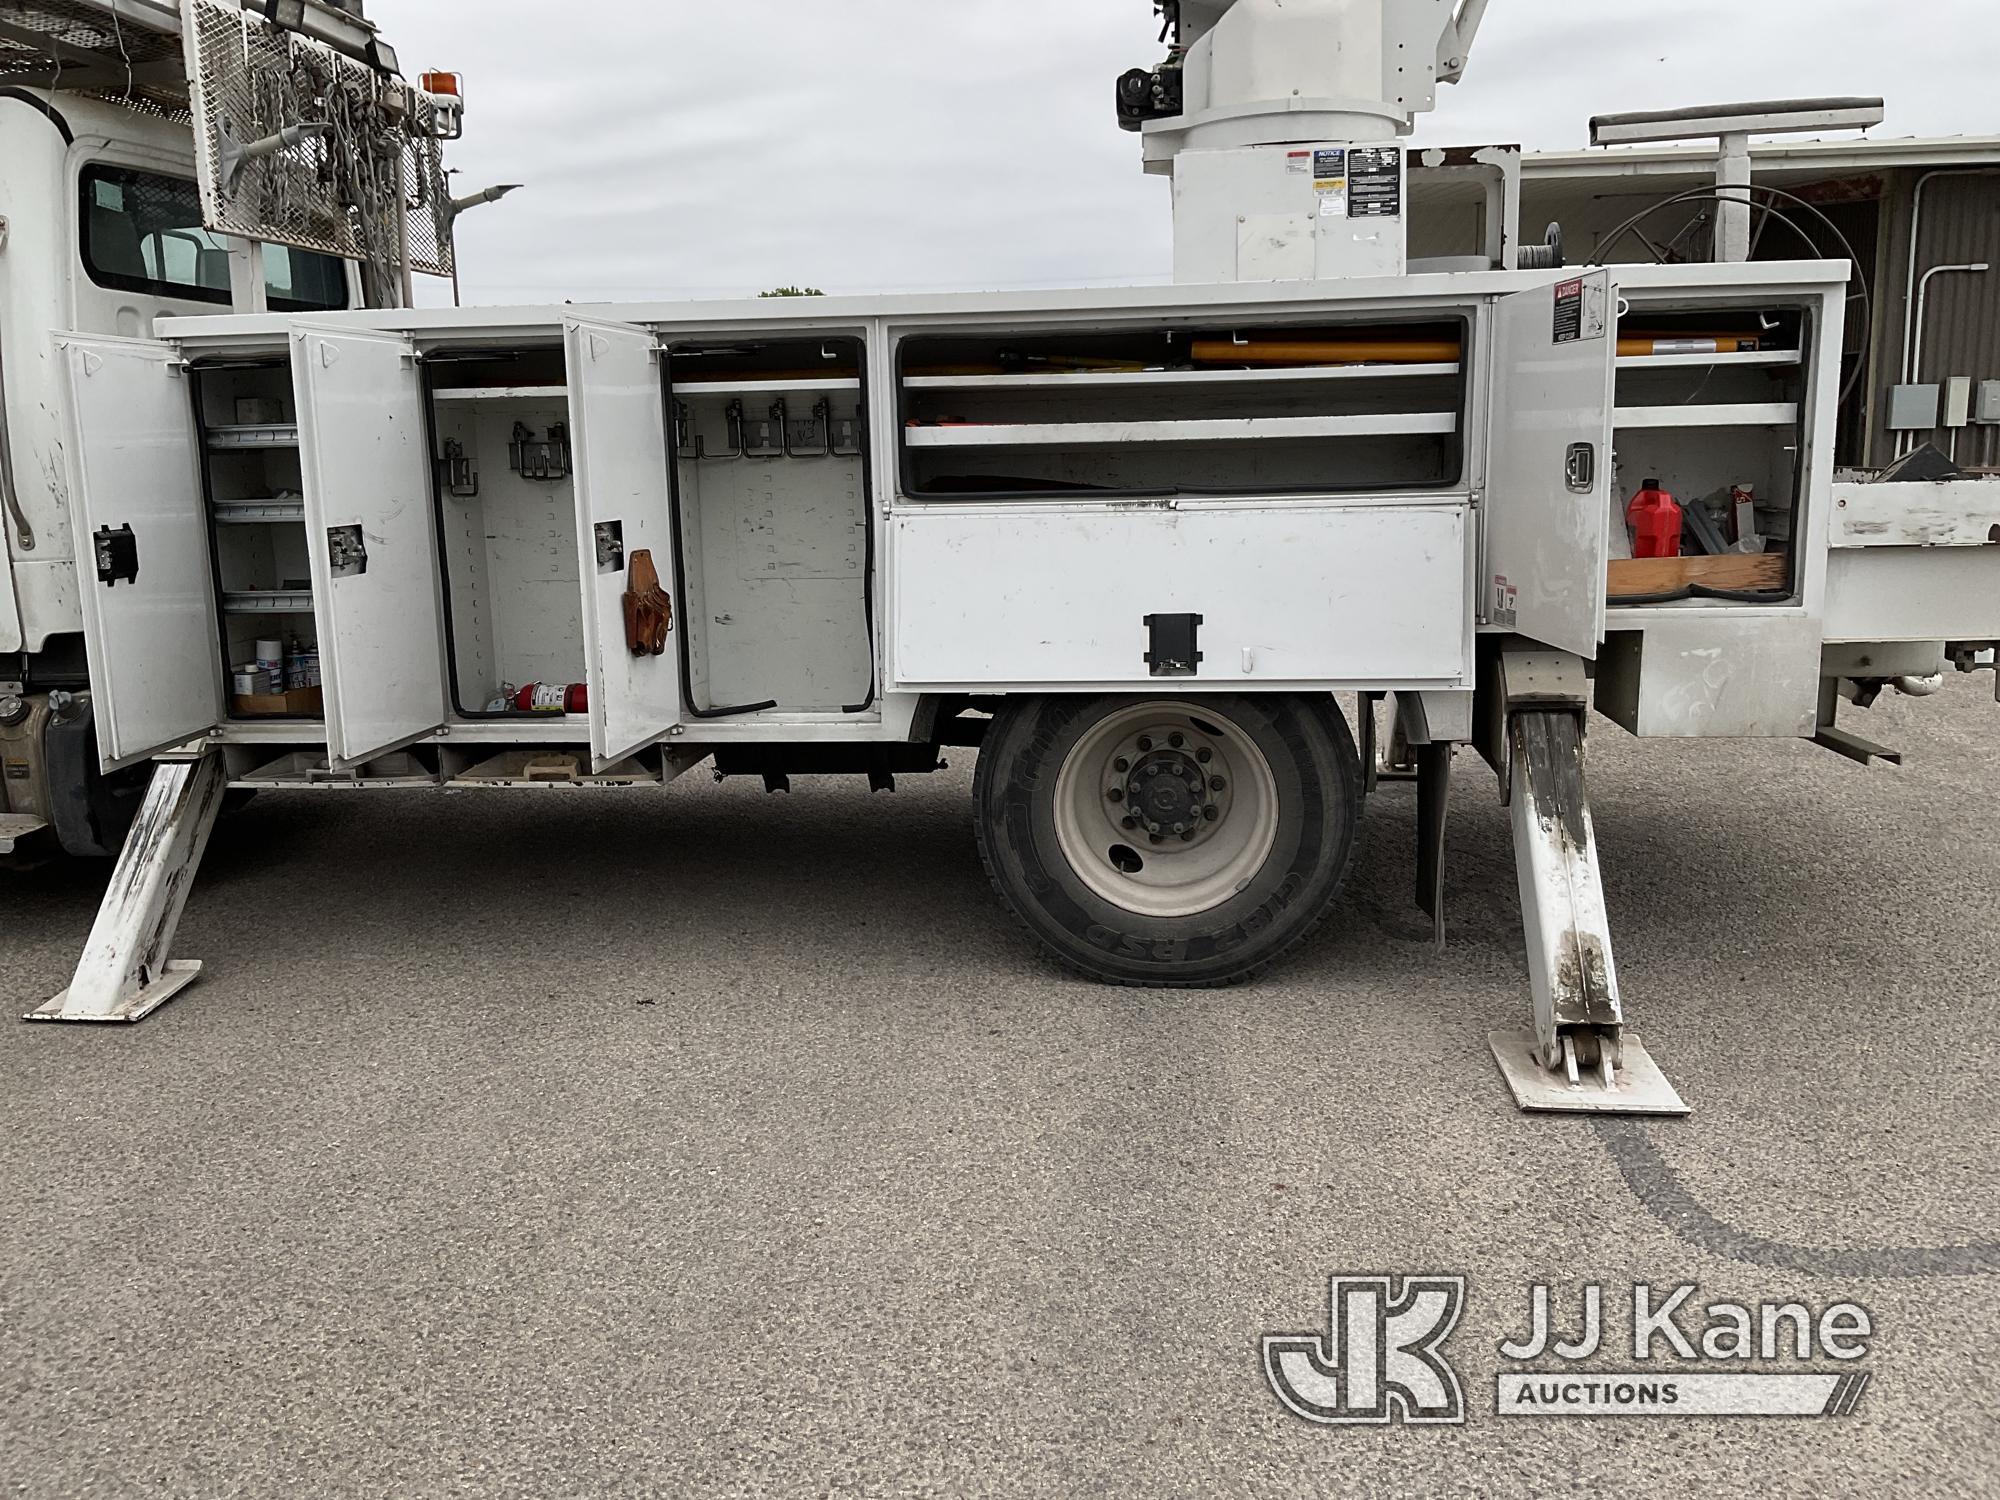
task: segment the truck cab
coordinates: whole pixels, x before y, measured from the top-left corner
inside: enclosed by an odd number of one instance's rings
[[[115,19],[120,50],[100,64],[80,63],[66,46],[59,69],[36,76],[33,49],[7,52],[0,68],[0,564],[0,854],[115,854],[144,785],[145,769],[107,774],[101,768],[80,609],[80,580],[95,564],[73,532],[65,462],[65,399],[52,335],[59,330],[132,339],[150,339],[161,317],[240,312],[322,313],[364,307],[364,278],[356,262],[327,254],[215,232],[206,227],[198,164],[199,128],[186,101],[178,9],[121,7]],[[312,6],[311,16],[370,35],[356,11]],[[66,36],[86,34],[86,21],[72,16]]]

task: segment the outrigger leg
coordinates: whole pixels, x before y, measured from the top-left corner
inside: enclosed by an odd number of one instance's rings
[[[200,974],[200,961],[168,959],[167,954],[227,786],[222,757],[214,750],[197,758],[164,760],[156,764],[148,790],[118,859],[70,987],[24,1018],[34,1021],[136,1022],[177,993]]]
[[[1583,770],[1583,735],[1588,689],[1582,659],[1562,653],[1528,650],[1502,653],[1497,708],[1505,714],[1498,759],[1504,800],[1509,804],[1534,1005],[1534,1029],[1490,1033],[1489,1043],[1520,1108],[1532,1110],[1681,1115],[1689,1111],[1635,1036],[1625,1031]]]

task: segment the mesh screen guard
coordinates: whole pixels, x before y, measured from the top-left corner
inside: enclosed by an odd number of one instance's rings
[[[182,0],[189,92],[205,217],[211,230],[364,261],[392,286],[399,272],[404,234],[411,268],[437,276],[453,272],[449,196],[442,164],[440,112],[427,94],[309,38],[279,29],[241,9],[236,0]],[[304,139],[261,156],[243,156],[241,150],[294,126],[310,127]]]

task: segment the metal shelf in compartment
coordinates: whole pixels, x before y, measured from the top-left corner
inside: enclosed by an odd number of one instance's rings
[[[908,375],[902,381],[905,390],[1026,390],[1143,389],[1153,387],[1254,388],[1271,385],[1320,384],[1345,381],[1457,376],[1463,367],[1457,362],[1427,362],[1423,363],[1263,368],[1169,369],[1152,370],[1047,372],[959,375]]]
[[[1773,349],[1712,353],[1683,353],[1616,356],[1616,367],[1621,370],[1636,369],[1707,369],[1712,367],[1795,366],[1802,362],[1800,350]]]
[[[1782,427],[1797,424],[1800,406],[1794,403],[1685,404],[1668,406],[1619,406],[1614,411],[1614,427],[1623,430],[1654,428]]]
[[[279,497],[212,498],[210,503],[214,520],[220,524],[302,523],[304,518],[302,497]]]
[[[310,590],[300,589],[274,590],[228,591],[222,595],[224,612],[234,614],[260,614],[311,613],[313,609],[313,596]]]
[[[209,450],[220,452],[296,448],[299,444],[299,430],[296,423],[269,423],[212,427],[207,430],[206,442]]]
[[[706,380],[697,375],[683,375],[674,381],[674,393],[680,397],[706,396],[781,395],[793,393],[858,392],[862,386],[859,377],[838,375],[773,378],[730,377]]]
[[[561,401],[567,398],[567,387],[562,385],[511,385],[487,387],[443,387],[432,390],[433,400],[440,402],[537,400],[544,401]]]
[[[906,427],[904,437],[910,448],[1067,446],[1071,447],[1170,442],[1191,442],[1326,437],[1366,437],[1413,434],[1448,434],[1457,430],[1457,416],[1451,412],[1411,412],[1355,415],[1047,423],[968,424]]]

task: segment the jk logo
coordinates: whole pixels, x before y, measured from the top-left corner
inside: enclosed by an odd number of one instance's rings
[[[1392,1279],[1386,1276],[1335,1276],[1329,1279],[1329,1333],[1323,1337],[1311,1334],[1266,1335],[1261,1343],[1265,1374],[1282,1405],[1299,1417],[1320,1424],[1405,1423],[1464,1424],[1464,1397],[1456,1372],[1439,1351],[1461,1316],[1465,1292],[1464,1276],[1413,1276],[1402,1278],[1400,1294],[1392,1296]]]

